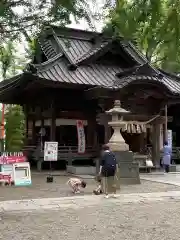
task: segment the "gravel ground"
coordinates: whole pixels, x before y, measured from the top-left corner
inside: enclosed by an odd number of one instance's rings
[[[127,240],[179,240],[180,232],[179,224],[180,218],[180,204],[178,201],[170,200],[167,202],[155,202],[131,203],[127,204],[109,202],[108,201],[100,206],[90,206],[85,208],[81,207],[77,209],[69,208],[58,211],[53,210],[25,213],[3,213],[0,226],[0,239],[12,240],[40,240],[38,239],[47,240],[102,240],[121,240],[119,239]]]
[[[32,186],[26,187],[0,187],[1,194],[0,195],[0,201],[9,200],[31,199],[34,198],[51,198],[71,196],[72,194],[69,188],[66,183],[69,177],[65,176],[60,176],[54,177],[54,182],[52,183],[46,183],[46,176],[42,175],[33,175],[32,178],[32,182],[33,182]],[[180,191],[180,187],[179,187],[172,185],[165,184],[153,182],[142,180],[140,185],[135,185],[123,186],[121,187],[121,191],[118,193],[133,193],[154,192],[177,191]],[[95,181],[92,179],[88,179],[87,182],[87,187],[82,194],[92,194],[93,189],[97,186]]]

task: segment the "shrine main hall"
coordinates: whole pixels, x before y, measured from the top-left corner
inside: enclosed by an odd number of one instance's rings
[[[153,163],[156,164],[159,160],[161,146],[166,133],[168,124],[172,121],[171,116],[168,116],[176,104],[180,103],[180,84],[179,77],[159,69],[154,68],[141,53],[137,50],[133,44],[122,38],[117,38],[106,36],[105,34],[68,28],[49,27],[41,34],[38,39],[34,56],[30,64],[29,63],[22,73],[9,79],[5,80],[0,83],[0,102],[7,104],[18,104],[22,106],[26,117],[26,132],[25,149],[33,154],[33,156],[37,154],[38,158],[43,158],[42,145],[45,141],[57,141],[59,146],[59,154],[58,160],[67,160],[69,153],[76,159],[92,159],[97,156],[100,146],[104,143],[108,142],[112,134],[112,130],[108,123],[111,119],[106,113],[109,109],[113,108],[114,100],[121,100],[121,107],[129,111],[128,115],[124,117],[124,121],[127,121],[127,128],[121,131],[122,135],[129,147],[134,153],[147,154],[147,150],[150,149]],[[82,120],[85,134],[85,150],[83,154],[78,154],[77,120]]]

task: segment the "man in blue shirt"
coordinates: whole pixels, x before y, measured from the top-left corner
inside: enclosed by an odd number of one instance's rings
[[[168,147],[168,142],[166,141],[164,142],[163,153],[163,157],[162,162],[166,173],[170,172],[169,171],[169,169],[171,162],[172,149],[169,145]]]

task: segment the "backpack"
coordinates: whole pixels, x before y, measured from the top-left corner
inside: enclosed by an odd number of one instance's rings
[[[104,156],[104,161],[105,159],[104,164],[104,166],[108,168],[116,168],[117,161],[116,160],[114,153],[110,152],[106,152]]]
[[[117,163],[115,155],[111,152],[105,152],[103,158],[103,165],[102,172],[103,170],[103,175],[108,176],[114,176],[116,169],[116,165]]]

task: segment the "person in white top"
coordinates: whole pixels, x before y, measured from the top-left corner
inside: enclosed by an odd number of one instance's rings
[[[80,189],[82,188],[85,188],[86,186],[86,182],[84,180],[77,178],[70,178],[67,183],[71,188],[74,194],[75,193],[80,193]]]

